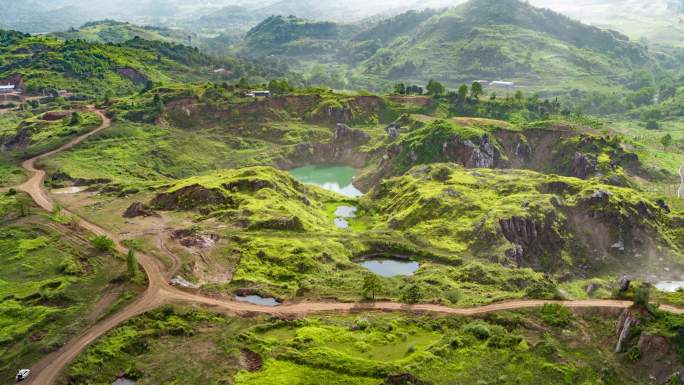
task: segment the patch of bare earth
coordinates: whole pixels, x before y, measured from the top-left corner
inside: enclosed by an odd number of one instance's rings
[[[248,349],[244,348],[241,351],[239,362],[240,362],[240,366],[250,372],[255,372],[260,371],[263,365],[263,361],[262,357],[258,354]]]

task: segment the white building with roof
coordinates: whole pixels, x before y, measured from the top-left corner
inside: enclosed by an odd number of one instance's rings
[[[0,93],[12,93],[16,91],[16,86],[12,84],[8,84],[4,85],[0,84]]]

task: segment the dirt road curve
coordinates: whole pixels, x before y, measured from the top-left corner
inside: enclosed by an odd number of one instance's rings
[[[624,308],[630,306],[632,302],[607,300],[559,301],[526,300],[503,302],[475,308],[453,308],[444,306],[427,304],[410,305],[388,302],[365,303],[307,302],[282,305],[276,308],[259,306],[246,303],[209,298],[179,290],[169,285],[162,263],[149,255],[138,253],[137,257],[148,278],[149,284],[144,294],[134,302],[114,315],[100,322],[39,362],[32,367],[32,378],[26,383],[33,385],[50,385],[54,383],[63,369],[89,345],[112,329],[131,318],[167,303],[192,303],[240,314],[298,315],[323,312],[382,311],[425,312],[468,316],[498,311],[538,307],[548,303],[558,303],[571,308]],[[45,172],[36,168],[35,164],[37,160],[53,155],[77,145],[92,135],[109,127],[111,122],[102,112],[91,108],[95,112],[103,119],[101,126],[57,149],[25,161],[22,165],[26,170],[33,173],[30,179],[15,189],[28,193],[39,206],[48,211],[53,210],[53,203],[43,188]],[[117,236],[88,221],[80,219],[79,225],[91,232],[100,235],[106,235],[115,241],[117,250],[123,253],[128,252]],[[660,306],[665,310],[684,315],[684,309],[667,306]],[[169,248],[161,247],[162,252],[168,254],[173,261],[179,261],[177,256],[171,255]],[[74,215],[66,210],[68,214]]]

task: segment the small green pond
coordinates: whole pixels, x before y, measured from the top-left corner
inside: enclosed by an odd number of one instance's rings
[[[344,165],[328,164],[322,164],[320,165],[310,165],[290,170],[291,175],[304,183],[317,185],[321,187],[338,193],[345,196],[353,198],[363,196],[362,192],[352,185],[354,177],[358,174],[358,170],[352,167]]]

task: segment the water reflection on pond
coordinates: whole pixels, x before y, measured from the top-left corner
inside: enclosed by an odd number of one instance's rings
[[[235,297],[237,301],[251,303],[256,305],[273,307],[281,305],[275,298],[267,298],[256,295],[248,295],[246,296],[237,296]]]
[[[341,165],[329,164],[327,165],[310,165],[290,170],[290,174],[299,180],[304,183],[317,185],[321,187],[348,197],[354,198],[362,196],[363,192],[354,187],[352,183],[354,178],[357,174],[357,170],[349,166]]]
[[[655,287],[659,290],[663,291],[664,292],[675,292],[679,290],[680,289],[684,288],[684,281],[663,281],[655,284]]]
[[[420,265],[418,262],[412,261],[405,261],[396,259],[384,258],[375,258],[362,261],[360,264],[372,272],[382,277],[405,276],[411,276],[419,269]]]
[[[356,216],[357,208],[353,206],[343,206],[336,207],[336,211],[334,213],[335,219],[334,217],[334,222],[337,228],[344,229],[349,229],[349,221],[346,219],[355,218]]]

